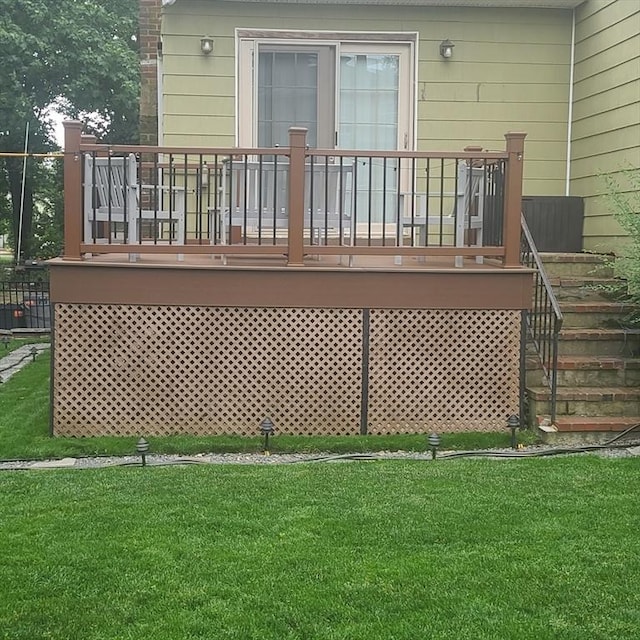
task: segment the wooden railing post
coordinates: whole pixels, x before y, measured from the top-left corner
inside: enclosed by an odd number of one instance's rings
[[[290,155],[288,201],[288,253],[287,266],[304,266],[304,190],[307,128],[291,127],[289,131],[290,145]]]
[[[516,267],[520,265],[520,248],[521,226],[524,143],[525,138],[527,134],[522,132],[510,132],[505,134],[507,159],[504,200],[503,231],[503,241],[505,248],[504,267]]]
[[[82,239],[82,218],[83,212],[82,189],[82,165],[80,149],[82,127],[82,123],[78,121],[64,121],[64,244],[63,260],[81,260],[80,246]]]

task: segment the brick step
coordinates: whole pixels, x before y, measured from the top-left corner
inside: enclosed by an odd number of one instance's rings
[[[558,357],[558,387],[596,386],[617,387],[636,386],[640,385],[640,358],[627,358],[618,356],[572,355],[566,355]],[[533,386],[544,386],[544,375],[538,359],[529,357],[526,361],[527,369],[527,383]]]
[[[561,432],[598,431],[609,432],[620,432],[640,423],[640,416],[618,417],[585,417],[574,416],[570,417],[561,417],[556,419],[555,428]],[[640,426],[637,434],[640,436]]]
[[[576,445],[590,443],[604,443],[609,441],[617,435],[636,425],[640,425],[640,415],[624,417],[586,417],[574,416],[557,418],[555,425],[545,426],[541,416],[538,432],[542,440],[547,444],[566,445]],[[624,439],[637,440],[640,436],[640,428],[632,430]]]
[[[590,328],[576,328],[572,329],[564,328],[559,335],[559,354],[564,355],[616,355],[624,357],[640,356],[640,330]]]
[[[607,278],[613,276],[613,269],[607,264],[610,259],[596,254],[576,253],[541,253],[541,258],[547,273],[550,277],[569,276],[590,276],[600,278]]]
[[[558,387],[557,391],[556,410],[557,417],[570,416],[584,416],[588,417],[607,416],[631,416],[640,415],[640,389],[633,387],[596,387]],[[548,387],[527,387],[531,415],[550,415],[550,391]]]
[[[564,322],[563,326],[567,328],[618,328],[623,323],[625,318],[632,312],[635,306],[629,303],[597,301],[588,301],[584,302],[562,302],[561,309],[564,318]]]
[[[616,293],[614,288],[621,282],[614,278],[606,278],[584,277],[566,276],[550,278],[550,282],[554,289],[555,295],[560,302],[581,301],[611,301],[614,297]]]

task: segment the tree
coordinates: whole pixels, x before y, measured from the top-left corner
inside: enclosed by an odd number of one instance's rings
[[[138,124],[139,72],[137,48],[138,3],[133,0],[17,0],[0,0],[0,152],[21,152],[24,146],[25,128],[29,122],[29,152],[44,152],[57,149],[53,137],[52,112],[57,111],[67,116],[88,121],[90,131],[106,142],[136,143]],[[22,195],[23,163],[21,157],[0,157],[0,216],[6,215],[7,193],[11,204],[10,227],[17,242]],[[50,180],[51,166],[29,160],[26,173],[21,246],[23,256],[30,256],[35,193],[39,192],[38,178]],[[34,210],[39,211],[52,199],[46,197]]]

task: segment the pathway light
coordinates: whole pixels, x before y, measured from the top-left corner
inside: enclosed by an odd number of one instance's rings
[[[140,437],[136,445],[136,453],[141,456],[142,467],[146,466],[146,456],[149,451],[150,447],[148,441],[144,437]]]
[[[428,437],[428,443],[430,447],[431,451],[432,459],[436,460],[435,459],[437,454],[437,450],[441,442],[440,437],[437,433],[433,432]]]
[[[520,425],[520,418],[514,414],[508,417],[507,424],[507,428],[511,429],[511,446],[514,450],[517,448],[516,435],[516,431]]]
[[[272,421],[269,417],[265,417],[260,424],[260,433],[264,436],[265,440],[264,445],[264,454],[269,456],[269,437],[275,432],[275,427]]]

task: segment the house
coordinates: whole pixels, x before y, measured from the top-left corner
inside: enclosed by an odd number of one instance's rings
[[[80,124],[68,124],[65,175],[65,256],[51,264],[51,293],[55,314],[52,432],[59,435],[206,433],[255,433],[260,420],[269,414],[281,432],[339,434],[504,428],[507,415],[520,412],[522,315],[531,303],[532,272],[519,264],[521,197],[523,192],[533,196],[580,195],[586,197],[585,248],[617,242],[616,231],[598,221],[598,155],[612,167],[639,151],[622,147],[637,134],[638,74],[627,83],[615,79],[633,69],[639,15],[636,3],[564,0],[293,2],[190,0],[141,0],[140,38],[142,71],[141,148],[108,148],[80,136]],[[135,163],[153,189],[143,196],[143,177],[124,179],[122,189],[138,196],[116,211],[112,178]],[[107,204],[95,203],[99,166],[106,174]],[[599,69],[613,69],[618,59],[627,61],[605,81],[595,77]],[[602,113],[613,103],[614,132]]]
[[[267,65],[280,51],[282,61],[295,58],[294,48],[309,51],[311,41],[320,39],[334,71],[319,76],[319,94],[332,104],[317,104],[318,114],[347,108],[348,86],[336,87],[340,64],[349,65],[349,51],[373,55],[395,48],[404,75],[400,75],[395,147],[425,150],[459,150],[471,142],[487,149],[501,148],[504,131],[520,130],[528,132],[523,193],[529,196],[579,196],[585,199],[584,248],[590,251],[614,251],[621,236],[602,197],[602,175],[640,164],[640,4],[627,0],[348,0],[258,1],[172,0],[154,0],[140,0],[143,89],[141,129],[144,140],[170,145],[252,146],[262,143],[259,108],[254,103],[262,73],[250,64]],[[334,115],[329,126],[320,122],[322,147],[335,145]],[[453,43],[451,58],[440,56],[440,44],[447,39]],[[201,37],[211,41],[213,50],[205,55],[200,51]],[[349,146],[350,141],[337,139],[337,146]],[[334,58],[339,47],[342,63]]]

